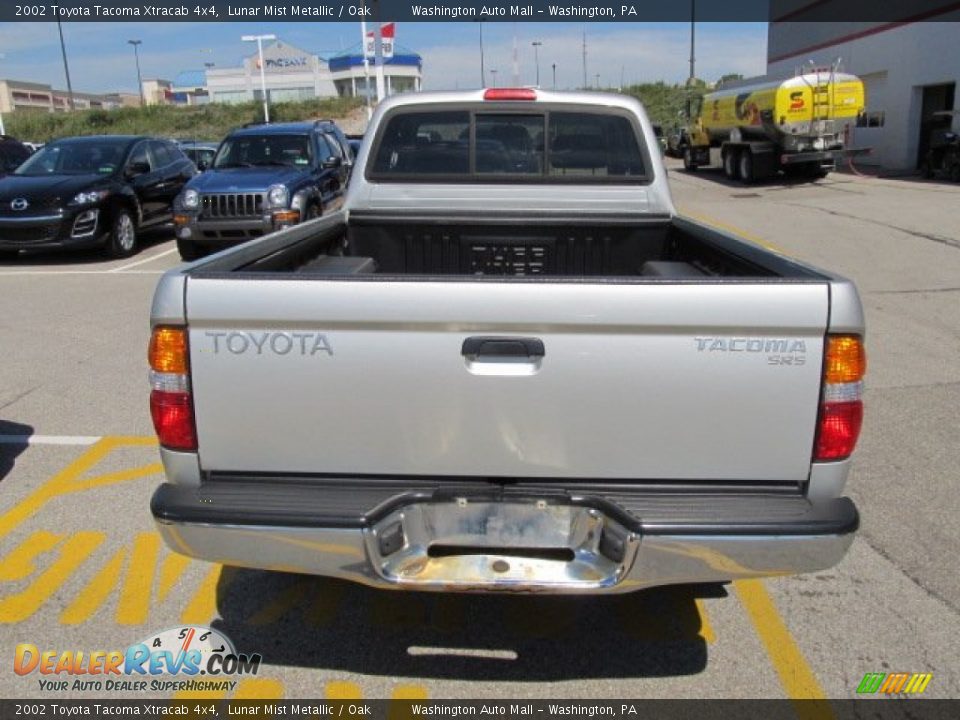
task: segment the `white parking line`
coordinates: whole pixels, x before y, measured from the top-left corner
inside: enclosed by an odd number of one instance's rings
[[[173,248],[147,258],[142,259],[117,268],[113,268],[107,272],[115,273],[125,271],[130,268],[136,267],[168,255],[178,252],[177,248]]]
[[[86,446],[94,444],[102,438],[99,436],[63,436],[31,435],[21,434],[19,435],[0,435],[0,444],[54,445],[73,446]]]

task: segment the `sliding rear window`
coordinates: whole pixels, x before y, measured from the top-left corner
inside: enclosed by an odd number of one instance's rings
[[[638,184],[649,182],[645,154],[638,139],[638,131],[627,114],[555,111],[530,112],[497,109],[488,111],[441,110],[398,112],[391,116],[378,136],[367,176],[370,180],[404,182],[505,182]]]

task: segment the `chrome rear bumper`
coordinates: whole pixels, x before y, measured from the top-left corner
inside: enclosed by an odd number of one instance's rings
[[[329,576],[381,587],[419,590],[566,593],[624,592],[664,584],[711,582],[818,571],[836,565],[846,553],[858,524],[856,509],[846,497],[813,504],[801,497],[752,496],[716,498],[631,494],[625,508],[606,497],[526,489],[509,494],[453,489],[392,494],[393,488],[380,488],[384,501],[355,518],[343,508],[347,498],[365,495],[360,489],[328,488],[326,506],[336,517],[310,507],[325,495],[310,485],[274,487],[259,484],[219,482],[192,487],[162,485],[151,504],[161,534],[172,549],[186,555],[223,564]]]

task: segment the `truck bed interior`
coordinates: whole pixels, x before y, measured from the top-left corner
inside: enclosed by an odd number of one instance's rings
[[[351,217],[348,227],[341,225],[309,236],[272,253],[253,258],[232,270],[263,273],[293,273],[305,277],[341,278],[345,276],[438,277],[462,276],[587,278],[640,277],[692,280],[722,277],[785,278],[815,277],[807,268],[713,230],[677,218],[639,223],[569,224],[478,221],[452,223],[447,221],[363,219]]]

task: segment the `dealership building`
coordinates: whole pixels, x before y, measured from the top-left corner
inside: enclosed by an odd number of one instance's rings
[[[859,165],[873,165],[892,172],[913,172],[926,152],[932,135],[950,127],[960,133],[960,115],[943,113],[958,108],[957,86],[960,76],[960,11],[955,0],[919,0],[904,12],[904,17],[895,22],[805,22],[804,7],[815,8],[816,12],[829,14],[829,5],[841,6],[846,0],[829,0],[820,3],[774,0],[768,32],[767,70],[770,77],[787,77],[805,67],[830,65],[838,61],[843,70],[857,75],[865,82],[866,110],[852,130],[852,146],[873,148],[871,153],[856,160]]]
[[[324,57],[276,39],[263,45],[263,75],[269,101],[278,102],[340,96],[351,97],[366,96],[369,76],[369,93],[375,97],[376,86],[372,61],[366,73],[359,43],[354,50]],[[149,103],[199,104],[208,102],[235,103],[262,100],[260,56],[255,50],[236,67],[210,67],[204,70],[190,70],[179,73],[172,81],[155,80],[145,81],[145,94]],[[392,57],[384,59],[384,82],[387,95],[420,91],[422,78],[422,61],[420,55],[409,52],[396,52]]]

